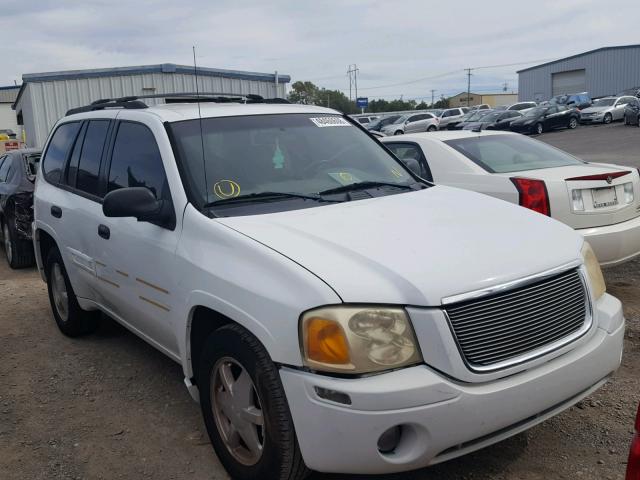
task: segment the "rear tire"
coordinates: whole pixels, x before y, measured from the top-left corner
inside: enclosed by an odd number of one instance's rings
[[[290,480],[301,480],[310,473],[302,458],[289,409],[278,371],[262,344],[248,331],[236,324],[228,324],[213,332],[206,341],[199,361],[198,382],[202,412],[208,433],[217,456],[232,478],[240,480],[265,479]]]
[[[6,259],[11,269],[20,269],[33,266],[35,262],[35,258],[33,248],[33,244],[28,240],[19,239],[18,234],[15,228],[14,220],[11,216],[7,216],[2,223],[2,235]]]
[[[612,121],[612,115],[610,113],[606,113],[603,119],[603,123],[606,124],[610,124]]]
[[[539,135],[543,133],[544,129],[543,124],[539,122],[534,125],[533,132],[534,133]]]
[[[438,129],[433,125],[432,125],[427,128],[427,132],[430,132],[435,131]]]
[[[399,130],[395,131],[394,135],[402,135],[404,132],[402,130]]]
[[[61,332],[68,337],[76,337],[94,332],[99,327],[100,311],[85,311],[79,305],[69,280],[62,258],[58,249],[54,247],[50,251],[45,262],[45,272],[49,298],[54,318]]]

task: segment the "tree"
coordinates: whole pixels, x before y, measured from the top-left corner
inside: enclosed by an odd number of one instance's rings
[[[347,114],[359,112],[354,102],[350,101],[343,92],[336,90],[331,90],[318,87],[310,81],[298,81],[292,84],[292,89],[288,96],[290,102],[302,104],[323,106],[333,108]]]

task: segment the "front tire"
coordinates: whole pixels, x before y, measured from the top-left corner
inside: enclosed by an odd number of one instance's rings
[[[603,121],[604,124],[610,124],[612,121],[612,115],[610,113],[606,113],[608,114],[605,114]]]
[[[404,132],[402,130],[399,130],[395,131],[394,135],[402,135]]]
[[[54,247],[48,254],[45,265],[45,271],[49,298],[54,318],[61,332],[68,337],[76,337],[94,332],[99,327],[100,311],[85,311],[80,307],[68,277],[62,258],[58,249]]]
[[[578,124],[578,122],[576,118],[572,117],[569,121],[568,126],[569,129],[573,129],[577,128]]]
[[[14,221],[11,216],[7,216],[2,223],[2,233],[5,255],[10,268],[15,269],[20,269],[29,267],[34,265],[35,261],[33,246],[31,242],[27,240],[19,239],[18,234],[15,228]]]
[[[427,132],[432,132],[437,130],[437,128],[433,125],[432,125],[427,128]]]
[[[199,362],[198,381],[201,408],[207,430],[216,454],[232,478],[242,480],[265,478],[281,480],[301,480],[310,473],[303,461],[296,437],[293,423],[278,371],[262,344],[248,331],[236,324],[229,324],[218,329],[207,339]]]
[[[543,124],[539,122],[537,123],[536,123],[533,129],[533,133],[537,134],[539,135],[543,133],[544,129]]]

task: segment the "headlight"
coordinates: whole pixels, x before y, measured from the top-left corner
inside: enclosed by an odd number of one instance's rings
[[[585,241],[581,251],[591,287],[596,300],[600,298],[606,291],[606,284],[597,258],[590,245]]]
[[[317,370],[348,373],[368,373],[397,368],[421,362],[421,357],[412,327],[405,311],[401,308],[373,307],[356,307],[338,306],[321,308],[305,313],[301,320],[301,336],[304,364],[310,368]]]

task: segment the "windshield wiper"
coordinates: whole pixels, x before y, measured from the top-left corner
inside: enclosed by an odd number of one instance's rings
[[[226,198],[210,202],[204,205],[203,208],[209,208],[225,204],[240,203],[264,200],[275,199],[297,198],[306,199],[323,202],[340,202],[340,200],[331,200],[322,198],[320,195],[312,194],[306,194],[290,192],[279,192],[265,191]]]
[[[367,181],[363,181],[337,187],[319,192],[319,195],[323,195],[346,192],[361,189],[372,188],[386,186],[396,187],[397,188],[407,190],[413,190],[413,187],[409,185],[389,182]]]

